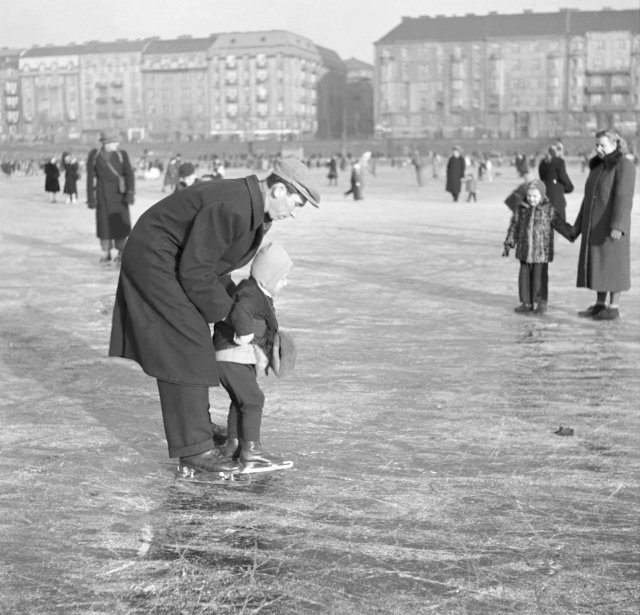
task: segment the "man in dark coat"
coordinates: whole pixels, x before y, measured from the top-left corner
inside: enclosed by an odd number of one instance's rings
[[[135,185],[134,175],[128,153],[118,148],[120,137],[116,131],[101,132],[100,139],[102,145],[100,149],[93,149],[89,154],[87,164],[87,206],[96,210],[96,230],[103,252],[100,262],[108,265],[111,261],[111,250],[114,246],[118,252],[114,260],[116,264],[120,262],[124,246],[131,229],[129,206],[134,203]]]
[[[462,188],[462,180],[465,175],[465,160],[461,155],[458,147],[454,147],[452,156],[449,159],[447,163],[446,176],[446,191],[452,194],[453,198],[453,201],[457,201]]]
[[[321,198],[306,166],[294,158],[283,158],[275,161],[272,174],[260,182],[255,175],[244,178],[202,182],[166,197],[142,214],[131,233],[124,250],[114,310],[109,355],[137,361],[147,374],[157,380],[170,457],[180,457],[181,464],[203,472],[233,472],[238,470],[237,461],[225,460],[213,441],[213,426],[209,416],[208,387],[219,385],[214,349],[209,326],[224,319],[232,309],[234,285],[229,274],[248,263],[255,254],[272,221],[295,217],[296,209],[308,202],[317,207]]]

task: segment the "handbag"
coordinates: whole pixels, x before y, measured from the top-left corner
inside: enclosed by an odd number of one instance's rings
[[[121,194],[126,194],[127,190],[126,182],[124,176],[120,175],[117,171],[105,157],[105,162],[112,172],[118,179],[118,192]],[[116,152],[121,163],[123,162],[123,160],[120,152],[116,150]]]

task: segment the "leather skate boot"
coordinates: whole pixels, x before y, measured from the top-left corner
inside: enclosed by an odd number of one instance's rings
[[[239,458],[246,468],[265,466],[278,466],[283,464],[284,460],[277,456],[265,452],[262,448],[260,441],[243,441],[242,444]]]
[[[241,467],[239,463],[231,458],[225,457],[220,449],[215,447],[205,452],[195,455],[180,457],[180,465],[205,472],[222,473],[236,473],[240,471]]]
[[[227,438],[225,444],[221,447],[221,451],[222,455],[225,459],[237,460],[239,456],[240,452],[240,443],[238,438]]]

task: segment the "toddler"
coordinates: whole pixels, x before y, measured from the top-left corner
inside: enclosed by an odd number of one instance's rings
[[[572,228],[559,216],[546,196],[546,186],[539,180],[532,180],[511,195],[524,194],[525,199],[513,207],[513,213],[505,242],[502,256],[507,257],[511,248],[516,248],[515,256],[520,262],[519,279],[518,277],[520,305],[514,309],[518,313],[534,312],[542,315],[547,310],[548,292],[548,265],[554,258],[554,229],[561,233],[564,237],[573,242]]]
[[[227,440],[222,452],[226,458],[239,460],[243,464],[245,473],[290,468],[293,463],[264,452],[260,442],[262,412],[265,398],[257,380],[258,374],[268,372],[270,367],[277,375],[283,374],[284,362],[291,370],[296,356],[291,340],[279,330],[274,307],[274,296],[287,285],[287,276],[294,265],[285,250],[277,243],[270,243],[262,247],[257,253],[250,269],[250,277],[240,282],[234,294],[234,305],[229,315],[224,321],[216,323],[213,338],[220,381],[229,395],[231,402],[229,409],[227,425]],[[287,357],[283,357],[284,346],[288,344]]]

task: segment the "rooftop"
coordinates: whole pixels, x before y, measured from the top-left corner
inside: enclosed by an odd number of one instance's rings
[[[580,11],[572,9],[561,9],[554,13],[536,13],[528,11],[518,14],[499,14],[493,11],[487,15],[468,14],[464,16],[446,17],[442,15],[413,17],[403,17],[401,23],[374,44],[386,44],[404,41],[431,40],[438,41],[472,41],[490,38],[574,35],[582,35],[590,31],[629,31],[640,34],[640,10],[622,10]]]

